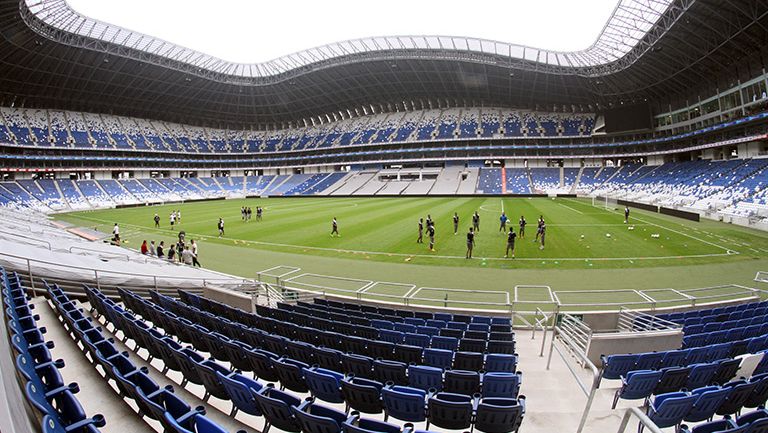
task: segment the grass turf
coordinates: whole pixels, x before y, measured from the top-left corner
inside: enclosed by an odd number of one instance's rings
[[[768,234],[711,221],[697,223],[633,209],[630,224],[623,224],[623,213],[592,206],[590,201],[577,199],[478,198],[443,198],[399,197],[395,198],[279,198],[230,200],[80,212],[56,216],[64,220],[108,233],[116,221],[129,248],[138,248],[142,239],[171,242],[176,236],[169,228],[168,215],[172,209],[181,209],[183,218],[179,228],[201,243],[201,260],[206,267],[252,278],[257,271],[278,265],[299,266],[303,272],[348,277],[368,281],[387,281],[423,287],[469,288],[511,293],[515,284],[552,285],[553,290],[632,289],[668,287],[683,288],[735,283],[745,284],[757,272],[768,265]],[[500,233],[498,219],[503,207],[515,229],[521,213],[528,221],[526,238],[517,240],[516,259],[503,259],[506,237]],[[415,298],[442,300],[446,294],[457,301],[503,302],[507,294],[464,294],[445,291],[412,291]],[[429,252],[426,244],[415,244],[417,221],[431,214],[436,223],[436,252]],[[310,285],[341,289],[345,293],[357,292],[365,283],[303,277],[300,281]],[[383,299],[408,293],[410,286],[380,284],[362,292],[365,297]],[[473,259],[465,260],[467,230],[476,209],[482,216]],[[240,206],[265,207],[264,221],[241,222]],[[547,223],[547,246],[542,250],[533,241],[538,215],[543,215]],[[608,296],[606,302],[638,299],[633,292]],[[218,239],[216,225],[219,216],[225,219],[226,237]],[[341,237],[330,237],[332,217],[338,217]],[[457,212],[461,220],[457,235],[453,234],[452,213]],[[660,299],[679,299],[675,292],[658,292]],[[155,230],[152,218],[156,212],[161,216],[161,228]],[[528,291],[533,298],[542,298],[542,292]]]

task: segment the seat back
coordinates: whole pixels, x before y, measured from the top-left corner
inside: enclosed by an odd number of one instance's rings
[[[435,367],[411,365],[408,368],[408,386],[427,391],[433,390],[437,392],[442,391],[443,375],[443,370]]]
[[[256,400],[267,423],[276,427],[281,430],[293,433],[298,433],[302,430],[292,412],[291,406],[299,406],[301,401],[292,395],[276,390],[270,383],[258,392],[254,394]]]
[[[478,402],[474,426],[476,430],[486,433],[503,433],[518,432],[523,419],[525,411],[525,397],[521,395],[519,399],[505,398],[483,398]]]
[[[501,397],[516,398],[518,395],[522,378],[522,373],[508,373],[494,372],[492,373],[486,373],[483,375],[481,392],[482,397],[486,398],[493,397]]]
[[[341,383],[342,393],[346,402],[353,409],[365,413],[377,414],[382,412],[383,408],[381,397],[381,391],[383,387],[381,383],[371,380],[353,377],[343,379]]]
[[[426,420],[426,392],[420,389],[403,386],[389,386],[382,389],[382,398],[386,415],[402,421],[411,422],[420,422]]]
[[[255,400],[254,393],[257,393],[263,386],[262,384],[238,373],[233,373],[229,375],[225,375],[218,371],[217,373],[229,397],[237,409],[250,415],[261,416],[261,411]]]
[[[344,376],[334,371],[314,367],[312,368],[304,369],[304,375],[307,385],[312,396],[324,401],[331,403],[340,403],[344,402],[343,396],[341,392],[341,381]]]
[[[434,395],[428,400],[428,419],[429,423],[441,428],[455,430],[466,429],[470,427],[472,421],[473,409],[472,398],[468,396],[442,392]]]

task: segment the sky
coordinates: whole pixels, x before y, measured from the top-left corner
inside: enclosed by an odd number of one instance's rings
[[[475,37],[558,51],[574,51],[587,48],[596,40],[619,0],[513,0],[501,1],[409,0],[359,1],[339,0],[312,1],[272,0],[67,0],[71,7],[83,15],[143,33],[235,63],[257,63],[329,43],[372,36],[419,35],[439,35]]]

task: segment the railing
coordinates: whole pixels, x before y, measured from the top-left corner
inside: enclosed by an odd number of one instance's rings
[[[640,424],[647,428],[650,433],[663,433],[663,431],[644,413],[637,407],[633,407],[626,410],[623,417],[618,430],[617,433],[624,433],[627,427],[630,420],[633,416],[639,419]]]
[[[567,313],[562,313],[560,324],[554,327],[546,369],[550,370],[553,352],[557,352],[575,379],[578,386],[587,398],[586,404],[581,416],[579,425],[576,433],[582,433],[599,385],[600,373],[597,367],[588,358],[586,352],[586,345],[591,334],[591,330],[577,318]],[[581,376],[584,366],[591,371],[592,379],[591,385],[586,384]],[[576,358],[581,369],[577,370],[569,361],[572,357]],[[561,343],[567,353],[560,348]]]
[[[680,330],[682,325],[641,312],[621,307],[618,320],[618,331],[623,332],[641,332],[650,331],[673,330]]]

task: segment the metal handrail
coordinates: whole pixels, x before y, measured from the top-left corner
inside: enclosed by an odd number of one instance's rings
[[[637,407],[631,407],[625,411],[624,415],[621,422],[617,433],[623,433],[625,432],[630,419],[634,416],[637,417],[641,425],[645,426],[650,433],[664,433],[650,418]]]
[[[587,397],[587,401],[578,426],[576,433],[581,433],[584,427],[600,382],[600,373],[598,369],[589,359],[585,351],[581,349],[565,331],[564,333],[560,326],[554,326],[546,370],[550,369],[553,351],[556,351],[576,380],[578,386]],[[592,373],[592,385],[588,388],[582,381],[578,373],[568,361],[566,356],[557,346],[556,341],[558,338],[563,341],[570,353],[576,355],[581,361],[583,366],[588,367]],[[564,312],[564,318],[570,316],[571,320],[576,321],[574,317]]]

